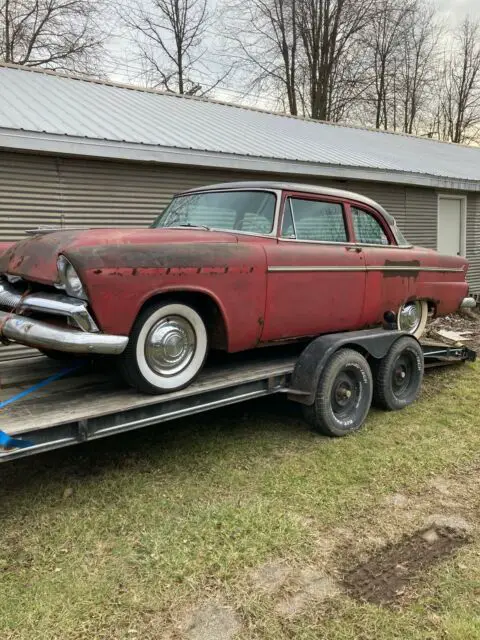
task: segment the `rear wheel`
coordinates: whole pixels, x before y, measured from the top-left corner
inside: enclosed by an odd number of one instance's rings
[[[321,433],[326,435],[340,437],[357,430],[363,425],[371,405],[373,389],[372,375],[369,365],[364,356],[352,349],[344,348],[336,352],[327,363],[320,377],[313,405],[303,407],[305,417],[308,423]]]
[[[127,347],[120,357],[120,367],[124,378],[128,384],[145,393],[156,394],[174,391],[189,385],[198,374],[203,366],[207,354],[208,346],[207,332],[203,320],[196,310],[186,304],[171,300],[148,306],[139,315],[133,326]]]
[[[390,411],[402,409],[415,401],[419,395],[424,373],[424,362],[422,349],[417,340],[412,337],[405,336],[399,339],[394,343],[385,357],[379,362],[374,374],[374,404],[379,407]]]
[[[418,338],[420,338],[424,332],[428,317],[428,305],[426,301],[415,300],[404,304],[400,307],[397,316],[397,325],[398,329],[406,332]]]

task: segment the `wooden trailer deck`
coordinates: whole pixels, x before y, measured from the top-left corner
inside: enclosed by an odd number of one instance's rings
[[[260,349],[248,353],[219,357],[209,362],[195,383],[180,391],[156,396],[143,395],[124,386],[116,377],[110,363],[86,364],[66,377],[34,390],[27,395],[0,409],[0,430],[8,436],[27,440],[32,445],[24,449],[0,449],[0,462],[121,432],[280,392],[288,392],[290,376],[302,349],[301,344],[288,347]],[[52,361],[44,357],[2,363],[0,370],[0,403],[19,394],[71,365]],[[435,366],[474,359],[474,354],[467,349],[450,347],[437,343],[424,343],[423,348],[426,366]]]

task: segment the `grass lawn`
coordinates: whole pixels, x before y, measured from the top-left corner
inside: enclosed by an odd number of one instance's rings
[[[229,638],[270,640],[430,638],[480,639],[480,365],[467,365],[428,373],[420,402],[399,413],[372,412],[362,432],[344,439],[325,439],[310,432],[302,421],[298,407],[281,397],[259,401],[0,466],[2,509],[0,559],[0,640],[154,639],[225,640]],[[426,524],[430,518],[458,522],[467,530],[471,541],[412,577],[392,605],[372,604],[350,596],[342,586],[343,574]]]

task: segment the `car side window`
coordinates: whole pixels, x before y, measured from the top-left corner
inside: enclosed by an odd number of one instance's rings
[[[286,198],[281,237],[309,241],[340,242],[347,242],[347,232],[342,204],[324,201],[295,198]]]
[[[357,242],[367,244],[386,245],[390,244],[387,236],[378,220],[370,213],[351,205],[351,212],[356,239]]]

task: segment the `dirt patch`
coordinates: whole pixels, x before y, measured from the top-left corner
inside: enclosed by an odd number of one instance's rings
[[[345,574],[342,583],[345,590],[350,596],[356,599],[379,605],[391,605],[399,602],[411,582],[417,575],[450,556],[460,547],[469,542],[469,538],[463,527],[459,529],[446,526],[435,525],[403,538],[397,543],[388,545],[379,551],[366,562],[356,567]]]
[[[294,576],[292,588],[293,592],[278,603],[276,609],[278,614],[284,617],[292,617],[302,612],[313,602],[319,603],[338,594],[339,588],[332,578],[323,573],[309,567],[301,570]]]
[[[251,581],[253,586],[267,593],[273,593],[278,590],[284,585],[292,570],[285,562],[280,560],[267,563],[254,570],[251,575]]]
[[[480,309],[466,311],[465,312],[435,319],[427,327],[425,337],[434,340],[439,340],[451,344],[456,341],[447,340],[438,333],[442,330],[451,331],[462,335],[460,342],[466,346],[474,350],[480,355]]]
[[[390,495],[386,497],[385,501],[387,505],[391,505],[392,507],[403,508],[407,507],[409,502],[408,497],[400,493],[395,493],[397,494]]]
[[[183,628],[183,637],[187,640],[229,640],[234,638],[241,630],[241,625],[234,611],[230,608],[217,603],[208,603],[198,607],[191,611],[184,623]]]

